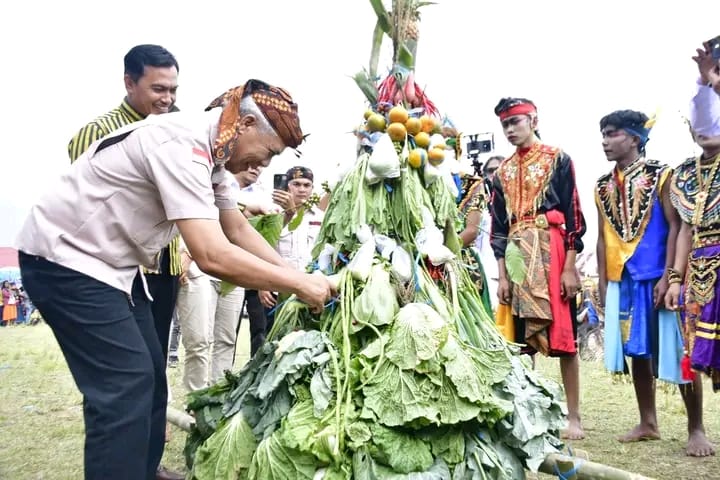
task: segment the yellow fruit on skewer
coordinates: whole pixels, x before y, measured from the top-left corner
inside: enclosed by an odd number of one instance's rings
[[[425,149],[421,148],[415,148],[409,153],[408,160],[408,164],[413,168],[419,169],[425,164],[428,158],[428,153]]]
[[[409,135],[416,135],[421,132],[422,128],[422,123],[420,119],[416,117],[410,117],[405,123],[406,128]]]
[[[435,120],[431,117],[427,115],[422,115],[420,118],[422,125],[422,131],[429,134],[433,132],[436,128],[436,124]]]
[[[423,148],[427,148],[429,147],[431,143],[431,139],[429,134],[425,132],[420,132],[414,135],[414,137],[415,143],[417,147]]]
[[[406,127],[403,123],[397,122],[392,122],[387,128],[387,132],[393,142],[401,142],[405,140],[407,133]]]
[[[407,110],[403,107],[398,105],[390,109],[388,113],[388,118],[391,123],[396,123],[394,122],[405,124],[409,118],[409,114]]]
[[[386,121],[384,116],[376,113],[372,113],[367,120],[366,127],[368,131],[373,132],[380,132],[385,130],[386,125]]]
[[[442,163],[445,157],[445,153],[443,149],[438,147],[430,148],[428,155],[428,159],[431,165],[436,166]]]

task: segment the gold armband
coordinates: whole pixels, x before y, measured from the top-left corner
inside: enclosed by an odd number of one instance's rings
[[[668,283],[671,284],[682,283],[682,276],[678,271],[673,268],[669,268],[667,269],[667,273]]]

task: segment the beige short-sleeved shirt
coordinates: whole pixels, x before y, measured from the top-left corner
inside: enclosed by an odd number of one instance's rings
[[[94,143],[72,166],[32,209],[16,241],[16,248],[28,254],[37,255],[84,274],[129,293],[139,265],[157,269],[157,253],[178,234],[174,220],[196,218],[218,220],[218,209],[235,209],[236,201],[231,189],[231,178],[222,166],[214,164],[211,154],[211,141],[215,136],[220,109],[200,114],[181,112],[154,116],[120,129]]]

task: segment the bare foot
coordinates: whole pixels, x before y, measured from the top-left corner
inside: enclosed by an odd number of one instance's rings
[[[702,457],[711,456],[715,454],[715,448],[709,441],[706,436],[704,431],[700,430],[695,430],[689,434],[686,452],[687,456]]]
[[[569,440],[581,440],[585,438],[585,435],[580,420],[569,420],[568,428],[561,432],[561,438]]]
[[[660,440],[661,438],[660,434],[656,427],[640,424],[626,434],[618,438],[618,442],[625,443],[653,440]]]

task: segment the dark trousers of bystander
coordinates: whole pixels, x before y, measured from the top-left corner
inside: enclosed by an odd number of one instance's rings
[[[170,336],[170,330],[178,293],[179,285],[178,277],[170,274],[170,257],[169,250],[166,246],[161,252],[160,273],[145,275],[147,282],[149,292],[153,299],[152,304],[152,312],[154,320],[156,332],[162,348],[163,357],[167,362]]]
[[[246,290],[245,295],[246,308],[250,324],[251,350],[251,355],[254,355],[257,351],[264,343],[267,335],[272,325],[269,325],[265,307],[261,303],[258,295],[258,291],[254,290]]]
[[[139,275],[134,281],[131,299],[123,292],[95,279],[42,258],[19,252],[19,260],[24,286],[57,339],[78,388],[82,394],[86,436],[84,458],[85,480],[123,480],[154,479],[163,454],[167,399],[165,363],[153,320],[151,305],[146,296]]]

